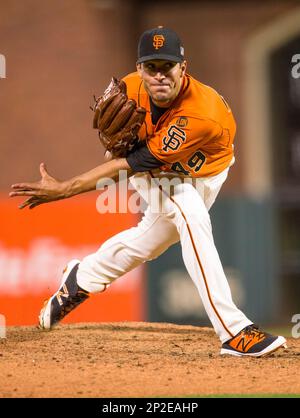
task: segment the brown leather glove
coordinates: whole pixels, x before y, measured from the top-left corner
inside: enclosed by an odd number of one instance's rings
[[[111,153],[113,157],[125,157],[138,141],[138,132],[144,121],[146,114],[146,110],[141,107],[137,107],[136,100],[128,99],[126,85],[124,81],[120,81],[113,77],[109,85],[102,96],[95,100],[93,124],[93,129],[98,129],[100,141],[107,151]]]

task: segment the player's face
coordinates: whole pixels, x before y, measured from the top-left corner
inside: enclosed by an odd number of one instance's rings
[[[169,107],[178,95],[186,68],[186,62],[178,63],[165,60],[151,60],[137,65],[137,69],[144,82],[145,89],[152,99],[155,104],[160,107]]]

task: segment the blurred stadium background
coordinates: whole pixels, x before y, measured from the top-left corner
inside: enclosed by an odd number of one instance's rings
[[[135,70],[136,48],[139,36],[143,31],[157,25],[169,27],[180,33],[185,49],[189,73],[219,91],[231,105],[237,121],[236,163],[211,213],[216,243],[232,288],[234,300],[252,319],[260,324],[290,326],[292,316],[300,311],[300,80],[300,71],[292,73],[292,57],[300,52],[300,2],[288,0],[266,1],[220,1],[48,0],[0,0],[0,53],[6,58],[6,78],[0,78],[0,188],[1,192],[0,245],[0,313],[5,315],[8,325],[34,324],[44,299],[55,290],[65,263],[72,257],[81,257],[97,249],[106,238],[136,223],[140,215],[133,214],[101,215],[96,210],[97,192],[38,208],[33,211],[18,211],[18,199],[8,200],[10,184],[24,180],[37,180],[39,163],[45,161],[51,174],[62,179],[84,172],[103,161],[103,154],[91,125],[92,115],[89,109],[94,94],[99,95],[107,85],[112,75],[119,77]],[[194,286],[184,269],[179,246],[175,246],[158,259],[136,270],[112,285],[110,291],[95,297],[70,315],[67,322],[137,320],[163,321],[199,325],[209,324]]]

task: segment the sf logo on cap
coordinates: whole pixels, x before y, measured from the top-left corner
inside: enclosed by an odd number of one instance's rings
[[[153,38],[153,45],[155,49],[157,49],[161,48],[164,44],[165,39],[163,35],[154,35]]]

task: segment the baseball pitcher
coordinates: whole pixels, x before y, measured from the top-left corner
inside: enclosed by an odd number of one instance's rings
[[[214,242],[209,212],[234,162],[234,151],[233,144],[236,128],[234,117],[228,104],[214,89],[198,81],[186,72],[187,66],[181,41],[176,33],[162,26],[146,31],[141,35],[138,46],[137,71],[126,76],[120,81],[113,78],[103,95],[96,100],[93,109],[93,126],[98,132],[100,140],[111,159],[86,173],[61,182],[49,175],[44,164],[40,166],[41,179],[37,182],[13,184],[10,196],[27,196],[20,208],[33,208],[44,203],[67,198],[95,189],[99,180],[109,177],[117,180],[120,170],[126,170],[133,185],[148,204],[143,217],[136,227],[121,232],[107,241],[93,254],[88,255],[82,260],[71,260],[65,268],[59,289],[45,304],[40,313],[39,320],[41,328],[50,329],[93,293],[103,292],[109,284],[145,261],[156,258],[174,244],[180,241],[185,266],[199,293],[208,316],[221,342],[221,354],[258,357],[266,355],[285,345],[287,341],[281,336],[274,336],[260,330],[233,302],[229,286]],[[166,193],[159,181],[165,177],[191,181],[178,181],[170,193]],[[152,191],[160,195],[161,205],[159,211],[153,210]]]

